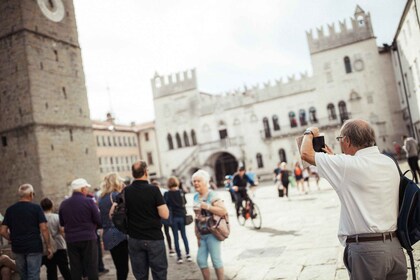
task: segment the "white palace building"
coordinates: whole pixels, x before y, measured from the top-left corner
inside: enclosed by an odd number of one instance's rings
[[[322,27],[306,33],[313,69],[313,75],[301,74],[298,78],[293,75],[285,80],[281,79],[221,95],[205,93],[198,88],[196,69],[167,76],[155,75],[151,81],[154,96],[156,140],[160,156],[161,178],[174,174],[187,179],[199,168],[203,168],[210,172],[217,183],[221,183],[225,175],[234,173],[239,165],[244,165],[263,177],[271,176],[273,170],[278,162],[285,161],[291,164],[300,159],[295,140],[309,126],[317,126],[324,135],[326,143],[339,152],[335,139],[343,122],[350,118],[361,118],[369,121],[375,129],[379,150],[393,151],[393,141],[400,141],[401,135],[409,133],[405,123],[392,62],[392,48],[387,45],[378,48],[372,25],[370,15],[357,6],[349,27],[344,21],[337,26],[328,24],[328,33]]]

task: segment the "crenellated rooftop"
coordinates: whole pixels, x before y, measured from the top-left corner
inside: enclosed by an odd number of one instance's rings
[[[183,92],[189,90],[193,90],[197,88],[196,69],[192,69],[165,76],[161,76],[156,72],[154,76],[151,80],[153,94],[155,99],[160,97]]]
[[[306,32],[309,49],[311,54],[320,52],[341,46],[364,40],[369,39],[374,37],[370,16],[370,13],[365,13],[363,9],[357,4],[354,17],[350,19],[351,26],[350,27],[346,24],[346,20],[339,21],[339,31],[337,31],[334,23],[327,25],[327,32],[325,32],[323,26],[316,28],[316,33],[315,35],[312,29]]]

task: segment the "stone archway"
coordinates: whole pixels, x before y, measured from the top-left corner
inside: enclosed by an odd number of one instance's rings
[[[225,152],[218,154],[214,164],[215,178],[217,186],[223,186],[224,184],[224,179],[226,175],[231,175],[235,173],[237,171],[238,167],[238,161],[232,154]]]

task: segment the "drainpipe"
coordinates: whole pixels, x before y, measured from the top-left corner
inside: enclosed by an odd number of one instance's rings
[[[403,85],[404,93],[407,106],[408,114],[409,114],[410,130],[410,134],[414,137],[418,139],[418,137],[416,137],[416,133],[413,127],[413,123],[412,118],[408,96],[406,85],[403,72],[400,54],[397,41],[395,40],[393,44],[393,46],[392,50],[396,52],[397,54],[402,83]]]

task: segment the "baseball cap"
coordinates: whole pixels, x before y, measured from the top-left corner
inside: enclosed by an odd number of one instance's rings
[[[82,178],[79,178],[72,181],[71,186],[72,189],[75,190],[79,189],[83,187],[91,187],[91,186],[86,180]]]

